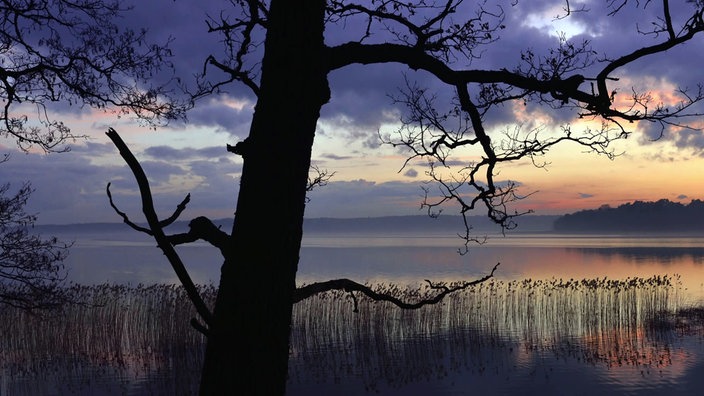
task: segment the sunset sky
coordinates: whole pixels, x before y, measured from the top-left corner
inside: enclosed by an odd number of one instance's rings
[[[17,187],[28,179],[36,190],[31,199],[28,211],[39,213],[39,223],[121,221],[110,208],[105,193],[105,183],[113,181],[116,203],[140,222],[137,188],[121,158],[104,133],[109,126],[117,129],[142,162],[153,184],[157,207],[165,217],[188,192],[193,199],[183,219],[199,216],[228,217],[233,213],[242,159],[225,151],[225,143],[233,144],[247,136],[254,100],[244,87],[232,84],[225,93],[200,100],[188,115],[188,123],[177,123],[151,131],[128,117],[60,104],[50,109],[55,117],[64,121],[75,133],[89,135],[86,140],[72,143],[70,153],[19,152],[12,140],[0,139],[0,153],[10,153],[10,161],[0,165],[0,183],[8,182]],[[358,217],[419,214],[427,165],[422,162],[412,162],[402,169],[406,154],[380,143],[377,135],[394,131],[404,110],[389,99],[404,85],[404,76],[442,95],[452,91],[427,75],[396,65],[354,66],[330,74],[332,99],[323,109],[314,147],[313,164],[336,174],[328,185],[311,192],[306,217]],[[522,195],[534,193],[516,205],[518,210],[533,209],[536,214],[560,214],[607,204],[614,206],[636,200],[656,200],[664,198],[684,203],[704,197],[704,136],[701,130],[667,129],[658,141],[653,140],[660,132],[651,125],[629,124],[632,136],[613,145],[615,153],[624,153],[612,161],[569,144],[553,149],[543,159],[548,166],[538,169],[529,160],[501,167],[497,179],[518,181]],[[520,51],[530,48],[539,53],[557,45],[559,31],[574,41],[591,40],[591,47],[603,57],[614,58],[664,38],[637,34],[637,28],[647,29],[660,11],[658,1],[643,9],[629,3],[617,16],[607,16],[609,1],[586,1],[589,12],[573,13],[569,18],[556,20],[566,2],[530,0],[511,6],[509,1],[500,1],[506,14],[505,29],[500,34],[500,40],[486,48],[481,58],[470,64],[455,64],[453,68],[514,68],[520,62]],[[207,55],[223,53],[220,37],[207,33],[206,17],[229,9],[229,1],[212,2],[159,0],[136,3],[123,25],[148,28],[150,37],[160,41],[172,35],[176,73],[186,80],[201,70]],[[666,103],[675,104],[674,91],[679,87],[694,89],[704,78],[704,35],[683,46],[617,71],[621,95],[626,99],[632,87],[651,90],[655,97]],[[510,104],[488,114],[485,121],[496,142],[505,128],[543,128],[546,135],[570,121],[573,130],[586,127],[573,113],[554,113],[545,108]],[[683,1],[671,2],[678,24],[692,7]],[[341,36],[354,28],[328,30],[329,44],[346,40]],[[472,162],[473,153],[457,153],[452,160]],[[31,116],[37,109],[17,107],[16,112]],[[694,127],[704,127],[703,118],[688,120]],[[454,214],[451,205],[444,212]],[[581,4],[570,3],[576,10]]]

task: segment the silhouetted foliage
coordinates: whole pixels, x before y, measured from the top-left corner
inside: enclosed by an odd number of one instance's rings
[[[69,245],[60,242],[55,237],[44,239],[30,232],[36,220],[36,216],[25,212],[24,208],[32,191],[30,184],[26,182],[16,193],[10,194],[10,184],[0,185],[0,303],[29,310],[55,307],[65,302],[64,295],[67,291],[62,287],[66,276],[63,261],[67,254]]]
[[[636,201],[632,203],[628,203],[612,208],[607,205],[594,210],[585,210],[563,216],[557,219],[554,226],[556,231],[567,232],[704,232],[704,201],[698,200],[693,200],[687,205],[662,199],[655,202]]]
[[[0,2],[0,99],[2,106],[0,113],[0,136],[12,136],[23,151],[34,144],[47,151],[61,151],[66,149],[62,144],[77,137],[69,127],[52,115],[51,102],[79,106],[87,105],[94,108],[133,113],[149,122],[179,118],[186,106],[168,97],[169,92],[164,85],[156,85],[152,80],[160,70],[168,68],[171,54],[165,43],[158,45],[146,43],[145,30],[133,31],[118,25],[117,18],[126,8],[117,0],[21,0]]]

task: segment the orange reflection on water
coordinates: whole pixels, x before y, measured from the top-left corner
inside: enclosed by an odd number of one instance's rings
[[[600,278],[621,279],[679,274],[682,285],[681,301],[685,303],[704,300],[704,237],[680,236],[641,236],[522,234],[505,237],[493,236],[484,245],[470,245],[468,254],[460,255],[457,250],[462,248],[462,241],[455,237],[402,233],[391,235],[350,234],[309,235],[305,238],[298,275],[300,283],[344,277],[350,278],[361,282],[407,284],[423,283],[426,278],[435,281],[472,280],[488,274],[497,262],[501,263],[495,275],[498,279],[509,280],[561,278],[567,280]]]
[[[643,387],[642,381],[649,378],[657,381],[665,379],[672,383],[676,383],[692,374],[691,370],[699,358],[697,354],[700,348],[683,345],[676,345],[675,341],[692,341],[688,339],[678,340],[659,340],[657,336],[663,336],[656,332],[640,327],[630,331],[620,331],[616,330],[592,335],[584,338],[582,342],[585,347],[584,361],[595,364],[606,363],[607,369],[600,372],[602,382],[619,384],[623,389],[636,391]]]
[[[678,281],[681,282],[681,303],[691,303],[704,300],[704,267],[703,260],[704,250],[695,253],[692,249],[678,248],[638,248],[624,247],[602,248],[567,247],[541,248],[531,247],[505,247],[501,254],[501,268],[497,276],[518,279],[522,278],[545,279],[555,278],[570,279],[598,278],[625,279],[637,277],[648,278],[654,276],[679,275]]]

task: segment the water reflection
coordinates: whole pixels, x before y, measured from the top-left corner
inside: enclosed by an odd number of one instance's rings
[[[419,284],[425,279],[445,281],[477,279],[487,273],[497,261],[501,263],[496,275],[501,280],[562,278],[567,279],[595,278],[624,279],[631,277],[648,277],[667,274],[680,273],[684,291],[692,303],[704,300],[704,248],[657,247],[653,248],[589,248],[564,246],[552,247],[520,246],[482,246],[474,248],[466,255],[460,255],[452,248],[427,246],[355,248],[345,247],[302,248],[298,278],[300,283],[307,283],[342,277],[347,277],[361,282],[380,283]]]
[[[604,262],[626,269],[633,269],[641,274],[648,272],[653,273],[657,271],[661,273],[671,273],[676,272],[681,275],[684,286],[683,290],[693,304],[704,301],[704,247],[632,246],[619,246],[604,248],[568,248],[568,250],[595,262]]]
[[[417,286],[425,279],[448,281],[481,277],[500,261],[497,281],[428,309],[408,313],[382,304],[367,304],[355,315],[346,295],[307,300],[296,306],[292,336],[289,389],[291,394],[358,394],[368,392],[391,394],[521,394],[539,389],[541,394],[661,394],[665,393],[698,394],[704,387],[704,347],[698,321],[676,321],[657,313],[665,309],[676,311],[704,298],[703,238],[527,235],[493,240],[463,256],[456,254],[457,238],[398,234],[389,236],[339,235],[310,235],[304,240],[298,277],[300,283],[344,277],[363,282]],[[75,311],[55,320],[42,321],[1,311],[0,394],[192,394],[197,387],[203,340],[182,341],[186,335],[197,335],[187,324],[194,313],[175,308],[191,304],[172,305],[173,298],[154,292],[147,299],[125,292],[105,311]],[[154,244],[113,235],[76,243],[67,262],[73,280],[92,285],[108,281],[126,284],[176,282],[171,270]],[[182,249],[184,260],[199,284],[217,280],[221,259],[218,252],[202,244]],[[637,277],[653,278],[652,283],[627,284]],[[667,273],[673,275],[669,286],[659,283]],[[583,279],[593,279],[594,285],[578,283]],[[156,311],[161,320],[148,321]]]
[[[582,383],[587,393],[602,392],[683,390],[701,378],[694,370],[704,363],[701,321],[686,316],[677,320],[664,312],[679,312],[679,285],[677,277],[630,278],[626,279],[491,281],[447,299],[443,304],[409,312],[389,305],[360,299],[359,312],[355,313],[347,293],[330,293],[306,300],[295,306],[291,343],[289,394],[357,394],[367,392],[394,394],[500,393],[541,389],[541,394],[562,394],[569,383]],[[134,287],[103,285],[76,290],[97,304],[68,307],[58,315],[43,318],[5,307],[0,310],[4,321],[0,323],[0,391],[4,394],[30,394],[34,395],[75,394],[98,395],[195,394],[205,341],[187,325],[194,313],[182,289],[166,285]],[[408,297],[414,290],[378,284],[384,290]],[[209,302],[214,296],[214,288],[203,290]]]
[[[323,393],[353,394],[372,391],[387,394],[463,394],[476,393],[501,394],[520,393],[561,394],[574,393],[574,385],[581,383],[578,394],[637,392],[643,394],[686,390],[698,381],[699,375],[691,370],[704,362],[703,349],[700,338],[680,334],[671,318],[660,316],[663,309],[676,309],[676,279],[669,280],[653,278],[649,280],[571,282],[567,281],[493,282],[468,293],[454,296],[441,306],[417,311],[402,311],[385,304],[368,304],[355,315],[343,293],[305,302],[296,307],[296,325],[293,329],[290,390],[291,394],[305,394],[314,389]]]
[[[520,234],[504,237],[493,237],[484,245],[472,247],[469,254],[463,256],[456,253],[461,242],[453,235],[423,235],[400,232],[392,235],[372,235],[360,233],[310,234],[304,237],[298,274],[299,284],[345,277],[362,282],[392,282],[402,284],[416,284],[424,280],[447,281],[480,277],[489,272],[495,263],[502,262],[496,275],[505,280],[525,279],[578,278],[606,277],[620,279],[677,273],[681,275],[684,288],[693,301],[704,299],[704,238],[689,236],[647,236]],[[152,242],[128,230],[124,233],[84,236],[77,240],[66,262],[71,280],[84,284],[98,284],[106,282],[129,283],[176,283],[177,279],[161,253]],[[222,258],[217,250],[203,243],[178,248],[196,283],[217,283]],[[76,239],[66,235],[67,240]]]
[[[43,315],[35,315],[7,306],[0,306],[0,335],[0,395],[192,395],[196,393],[204,343],[204,338],[187,324],[195,313],[182,288],[171,285],[138,286],[106,285],[71,288],[72,296],[85,304],[67,305],[57,312]],[[215,288],[201,288],[203,295],[210,300],[214,299]]]

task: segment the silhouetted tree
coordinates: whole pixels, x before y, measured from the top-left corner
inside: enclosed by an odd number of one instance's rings
[[[603,204],[598,210],[584,210],[562,216],[555,221],[554,227],[556,231],[584,233],[597,232],[646,232],[653,233],[676,232],[692,232],[701,233],[704,229],[704,206],[700,200],[693,200],[687,205],[663,199],[654,202],[636,201],[632,203],[623,204],[615,208]]]
[[[3,105],[0,111],[0,136],[14,136],[19,147],[24,150],[33,145],[48,151],[62,151],[68,149],[62,144],[81,135],[74,134],[69,127],[52,115],[51,102],[133,113],[150,123],[181,117],[189,102],[180,103],[171,97],[167,98],[170,93],[165,84],[155,85],[152,80],[159,70],[168,69],[171,53],[165,45],[148,44],[145,39],[145,31],[134,31],[122,28],[115,22],[125,9],[118,0],[20,0],[0,2],[0,96]]]
[[[146,178],[136,160],[114,130],[108,132],[138,180],[149,228],[140,227],[115,208],[132,227],[153,235],[187,285],[187,275],[172,246],[202,238],[220,249],[224,258],[217,300],[212,313],[194,296],[203,323],[193,323],[209,337],[200,393],[207,395],[237,392],[244,394],[283,394],[285,389],[292,304],[301,298],[331,289],[340,289],[390,300],[350,280],[332,280],[296,289],[295,283],[314,134],[322,106],[330,100],[329,72],[355,64],[393,63],[433,75],[455,93],[455,105],[447,111],[436,107],[434,99],[422,88],[410,83],[397,99],[409,108],[399,135],[386,141],[410,149],[412,158],[429,158],[434,164],[430,172],[443,192],[439,200],[425,200],[429,211],[449,201],[458,202],[462,214],[481,206],[493,220],[504,227],[513,227],[510,204],[518,198],[515,184],[498,184],[494,178],[500,164],[527,158],[540,166],[539,157],[559,143],[570,142],[611,157],[610,143],[631,133],[624,125],[636,121],[681,125],[694,113],[691,106],[704,98],[701,86],[693,91],[680,90],[681,102],[671,107],[651,102],[652,96],[634,90],[626,107],[616,101],[613,83],[623,67],[687,42],[704,30],[702,2],[689,2],[689,19],[674,21],[667,0],[662,0],[660,17],[653,23],[652,44],[630,50],[616,57],[601,60],[587,42],[573,43],[563,38],[545,56],[526,49],[521,63],[491,70],[462,68],[465,61],[480,57],[483,47],[497,43],[506,10],[482,2],[465,4],[460,0],[420,2],[381,0],[359,3],[333,0],[273,1],[232,0],[236,10],[209,21],[209,31],[221,33],[226,46],[223,56],[210,56],[205,64],[227,74],[227,80],[209,84],[204,80],[196,97],[217,92],[223,85],[237,81],[250,88],[257,100],[248,138],[227,149],[244,159],[233,229],[229,235],[204,218],[194,219],[189,233],[167,236],[163,228],[182,212],[187,199],[168,220],[160,221],[154,212]],[[485,128],[485,121],[496,106],[514,101],[536,103],[552,109],[574,109],[576,117],[601,121],[601,128],[580,130],[567,124],[561,127],[562,134],[542,136],[538,131],[513,130],[502,139]],[[479,149],[481,160],[468,164],[458,176],[446,177],[438,172],[453,149],[470,146]],[[335,25],[353,26],[356,22],[362,26],[359,37],[336,45],[324,35]],[[614,15],[629,4],[628,0],[608,2]],[[430,284],[442,295],[454,290],[447,286]],[[579,10],[570,10],[570,3],[565,1],[565,17]],[[417,305],[391,301],[409,309]],[[473,240],[468,223],[466,240]]]
[[[29,197],[33,191],[29,183],[25,183],[16,193],[10,194],[10,184],[0,185],[0,303],[28,310],[56,307],[67,301],[63,286],[66,275],[63,265],[69,246],[55,238],[43,239],[38,235],[30,233],[36,220],[36,215],[25,213],[25,206]]]
[[[118,0],[19,0],[0,2],[0,137],[7,137],[15,141],[21,150],[37,146],[47,152],[68,150],[67,142],[84,135],[75,133],[53,114],[54,106],[72,106],[135,114],[150,125],[182,117],[191,100],[176,101],[167,87],[171,78],[168,43],[156,45],[145,42],[145,31],[126,30],[117,24],[117,19],[126,9]],[[0,185],[0,241],[2,250],[0,254],[0,301],[25,308],[44,307],[62,301],[58,287],[65,276],[62,265],[67,246],[53,238],[45,240],[29,233],[36,219],[34,215],[25,213],[23,208],[33,189],[26,182],[15,195],[9,196],[9,184]],[[163,83],[152,82],[158,74]]]

